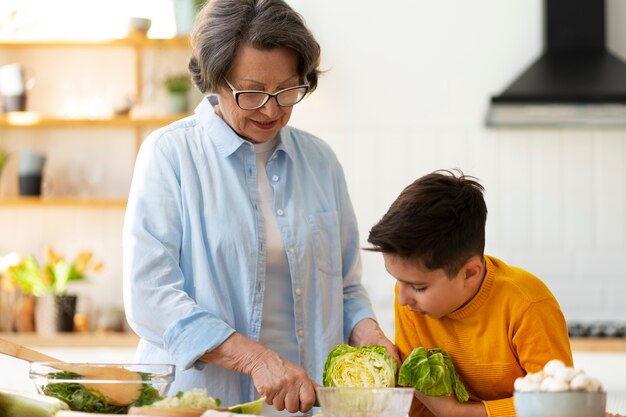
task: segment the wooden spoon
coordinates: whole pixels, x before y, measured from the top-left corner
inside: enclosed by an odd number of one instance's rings
[[[138,373],[124,368],[113,366],[100,366],[76,364],[69,364],[55,358],[10,341],[4,339],[0,339],[0,353],[30,362],[49,362],[49,366],[62,371],[71,372],[81,375],[84,379],[110,381],[130,381],[127,383],[83,383],[79,380],[75,381],[91,389],[97,390],[107,397],[109,403],[113,405],[122,406],[126,406],[134,402],[141,395],[142,384],[137,382],[143,381],[141,377]]]

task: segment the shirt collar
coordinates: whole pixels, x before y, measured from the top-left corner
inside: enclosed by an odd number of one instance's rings
[[[243,144],[249,144],[249,142],[240,137],[223,119],[216,114],[214,109],[207,96],[202,100],[195,109],[195,116],[199,126],[204,126],[207,131],[208,137],[216,146],[221,156],[225,158],[229,156],[239,149]]]
[[[216,146],[221,156],[225,158],[232,154],[245,144],[253,145],[238,135],[223,119],[216,114],[214,109],[207,95],[198,105],[195,109],[195,116],[198,120],[198,124],[206,127],[209,138]],[[276,150],[285,152],[290,157],[295,150],[294,145],[290,139],[289,128],[285,127],[279,131]]]

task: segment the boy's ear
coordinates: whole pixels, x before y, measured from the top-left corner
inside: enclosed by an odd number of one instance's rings
[[[482,279],[484,274],[484,265],[481,257],[477,256],[472,256],[465,264],[462,269],[464,272],[463,276],[465,283],[466,287],[474,288],[478,287],[482,283]]]

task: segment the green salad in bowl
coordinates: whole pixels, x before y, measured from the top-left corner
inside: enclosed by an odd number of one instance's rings
[[[126,414],[130,407],[147,405],[161,399],[174,378],[175,366],[167,364],[133,364],[71,363],[34,362],[30,364],[29,376],[39,393],[62,400],[74,411],[114,414]],[[110,370],[117,370],[127,374],[136,375],[135,379],[117,379],[113,377],[97,376],[93,375],[106,375],[106,372],[96,372],[85,375],[78,373],[82,369],[94,370],[100,368]],[[125,391],[127,395],[123,398],[131,398],[127,401],[116,401],[110,394]],[[67,371],[73,368],[77,371]]]

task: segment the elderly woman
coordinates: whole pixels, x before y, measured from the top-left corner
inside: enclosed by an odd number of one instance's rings
[[[175,362],[177,369],[171,392],[201,387],[227,405],[250,401],[262,395],[277,410],[306,412],[312,407],[326,357],[335,344],[383,345],[397,358],[397,350],[377,325],[370,302],[361,282],[358,227],[341,167],[330,147],[317,137],[287,125],[294,105],[317,88],[320,48],[300,16],[282,0],[212,0],[200,11],[192,36],[192,55],[189,66],[195,85],[206,95],[193,115],[154,132],[144,142],[137,158],[124,225],[124,300],[129,323],[141,338],[136,360],[149,363]]]

